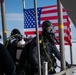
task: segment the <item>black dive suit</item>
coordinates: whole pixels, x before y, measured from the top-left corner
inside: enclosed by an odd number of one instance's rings
[[[4,45],[0,44],[0,75],[5,75],[3,74],[8,75],[16,75],[16,69],[13,61],[8,51],[5,47]]]
[[[40,54],[41,58],[40,56],[41,60],[41,68],[44,68],[42,66],[42,62],[46,61],[47,63],[48,61],[48,66],[49,74],[55,73],[56,72],[55,69],[57,66],[55,56],[59,61],[60,59],[60,53],[57,48],[54,41],[55,41],[53,37],[50,35],[48,35],[43,33],[39,36],[40,48]],[[38,60],[37,51],[36,42],[36,38],[34,38],[34,40],[32,42],[30,50],[30,58],[32,66],[32,70],[35,72],[36,71],[37,73],[38,69]],[[66,66],[70,67],[69,66],[69,65],[66,61]],[[53,67],[53,70],[50,68]]]

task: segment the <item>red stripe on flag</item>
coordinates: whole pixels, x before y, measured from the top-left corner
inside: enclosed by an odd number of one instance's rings
[[[53,9],[53,10],[42,11],[41,14],[43,14],[54,13],[58,12],[58,10],[57,9]],[[64,12],[65,12],[65,9],[61,10]],[[43,9],[44,9],[44,8],[43,7]]]
[[[54,6],[46,6],[42,7],[45,9],[48,8],[57,7],[57,5],[52,5]]]
[[[54,27],[58,26],[58,23],[53,23]],[[67,22],[64,22],[63,25],[66,26],[67,26]],[[42,24],[40,24],[40,27],[42,27]],[[71,30],[71,29],[70,28],[70,30]]]
[[[29,32],[24,32],[25,35],[30,35],[28,34],[32,35],[37,33],[34,31],[27,31]],[[39,35],[42,31],[38,31]]]
[[[48,17],[41,17],[40,20],[47,20],[45,19],[50,20],[58,19],[58,16],[50,16]],[[67,15],[63,16],[64,19],[68,18],[67,17]]]

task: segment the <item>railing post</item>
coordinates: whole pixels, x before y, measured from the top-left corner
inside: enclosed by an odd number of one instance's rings
[[[43,75],[48,75],[48,62],[43,62]]]

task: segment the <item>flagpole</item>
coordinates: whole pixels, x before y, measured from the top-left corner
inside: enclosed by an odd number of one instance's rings
[[[71,65],[73,65],[73,60],[72,49],[72,45],[70,45],[70,55]]]
[[[61,70],[65,70],[66,69],[65,62],[65,55],[64,42],[64,27],[63,22],[63,18],[62,14],[63,16],[62,11],[62,6],[60,2],[60,0],[57,0],[58,12],[58,20],[59,30],[59,34],[60,46],[60,50],[61,62]],[[65,74],[64,73],[64,75],[65,75]]]
[[[24,14],[25,4],[25,0],[22,0],[22,4],[23,10],[23,17],[24,19]],[[28,35],[25,36],[28,37]]]
[[[72,41],[70,39],[70,60],[72,66],[73,64],[73,58],[72,47]],[[71,29],[71,26],[70,27]],[[71,34],[71,33],[70,32],[70,34]],[[71,38],[71,37],[70,36],[70,38]]]
[[[1,2],[1,10],[2,22],[2,26],[3,38],[3,42],[5,45],[5,43],[7,39],[7,33],[5,20],[5,5],[4,0],[0,0]]]
[[[25,0],[22,0],[23,9],[25,9]]]
[[[38,1],[34,0],[34,7],[35,13],[35,17],[36,29],[36,37],[37,45],[38,57],[38,68],[39,74],[37,75],[41,75],[41,66],[40,55],[40,51],[39,40],[38,27],[38,21],[37,8],[37,2]]]

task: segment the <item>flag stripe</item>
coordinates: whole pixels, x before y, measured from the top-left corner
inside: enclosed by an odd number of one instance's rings
[[[48,20],[51,21],[54,25],[55,27],[55,25],[58,26],[58,20],[56,19],[57,20],[53,19],[55,20]],[[65,18],[63,22],[65,22],[62,24],[67,25],[67,20]],[[41,22],[41,26],[44,20],[41,20],[40,24]],[[46,19],[46,18],[45,17],[45,19]]]
[[[58,13],[56,11],[55,13],[51,13],[43,14],[40,16],[42,17],[46,16],[44,17],[54,16],[58,16]],[[67,16],[67,13],[65,12],[62,13],[64,14],[62,15]]]
[[[50,8],[54,8],[55,7],[56,9],[57,5],[53,5],[51,6],[46,6],[42,7],[45,9],[48,8],[46,9]]]
[[[45,14],[48,13],[46,14],[50,13],[54,13],[59,11],[56,9],[52,10],[51,8],[51,10],[46,10],[48,11],[43,10],[41,13],[41,14]],[[65,9],[61,10],[64,12],[65,12]]]
[[[49,20],[53,20],[51,19],[55,20],[53,19],[58,19],[58,16],[51,16],[47,17],[43,17],[39,20],[47,20],[45,19]],[[63,16],[64,19],[68,18],[66,17],[68,16]]]

